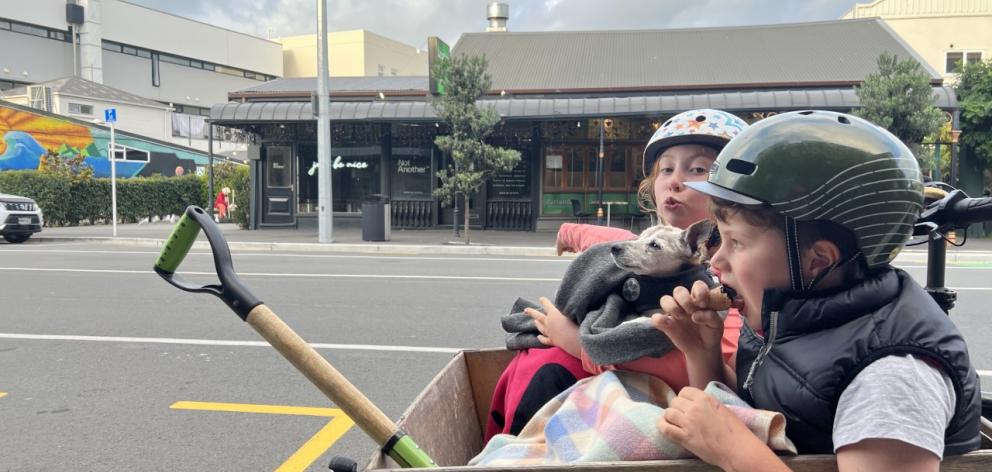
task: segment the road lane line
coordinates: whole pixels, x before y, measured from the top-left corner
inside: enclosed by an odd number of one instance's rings
[[[350,255],[328,254],[296,253],[261,253],[232,251],[232,256],[269,257],[331,258],[336,259],[379,259],[461,261],[532,262],[552,262],[569,263],[575,258],[569,257],[562,257],[556,258],[552,257],[512,258],[476,257],[469,256],[461,257],[446,257],[382,255]],[[160,251],[117,251],[95,250],[53,250],[31,249],[9,249],[0,252],[19,253],[63,253],[74,254],[78,253],[145,255],[159,255]],[[213,256],[210,252],[191,252],[187,255],[204,256]]]
[[[561,282],[560,278],[497,277],[483,276],[456,276],[434,275],[372,274],[333,274],[311,273],[274,273],[252,272],[239,272],[238,276],[252,277],[304,278],[308,277],[319,278],[346,278],[369,279],[402,279],[425,280],[457,280],[529,282]],[[152,270],[96,269],[46,268],[17,267],[0,267],[0,271],[62,272],[77,273],[137,274],[156,275]],[[197,275],[216,276],[216,272],[181,271],[180,275]]]
[[[266,341],[250,341],[170,338],[96,336],[66,335],[49,335],[14,333],[0,333],[0,338],[7,339],[36,340],[65,341],[80,341],[159,344],[218,346],[251,347],[271,347]],[[351,344],[309,343],[314,349],[345,350],[389,352],[439,353],[452,354],[463,350],[458,348],[403,346]]]

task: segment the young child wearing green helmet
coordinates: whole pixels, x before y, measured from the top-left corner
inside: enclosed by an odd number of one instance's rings
[[[705,283],[678,289],[661,300],[662,312],[651,319],[686,354],[691,386],[682,390],[658,425],[662,432],[708,462],[729,470],[789,470],[784,463],[727,410],[699,389],[715,379],[736,387],[739,394],[757,408],[780,411],[787,417],[787,434],[802,454],[837,454],[838,470],[937,470],[943,456],[961,454],[979,448],[980,387],[961,333],[936,303],[908,274],[889,265],[912,234],[912,226],[923,207],[921,174],[913,154],[894,135],[873,124],[850,115],[821,111],[803,111],[777,115],[750,126],[721,151],[706,181],[686,184],[709,196],[722,242],[710,261],[720,281],[740,295],[744,320],[733,370],[724,368],[718,351],[723,322],[715,312],[705,309]]]

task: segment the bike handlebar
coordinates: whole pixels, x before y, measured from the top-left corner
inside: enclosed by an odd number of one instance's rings
[[[916,223],[916,235],[926,234],[934,230],[947,230],[965,228],[971,224],[983,222],[992,221],[992,197],[970,198],[961,190],[953,190],[944,198],[931,204],[923,212]]]

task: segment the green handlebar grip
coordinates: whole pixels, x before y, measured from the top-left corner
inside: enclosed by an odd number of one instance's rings
[[[408,436],[403,435],[392,447],[387,454],[403,468],[435,468],[439,466]]]
[[[196,239],[201,229],[199,224],[185,212],[184,213],[172,231],[163,248],[155,265],[156,269],[169,273],[174,273],[189,251]]]

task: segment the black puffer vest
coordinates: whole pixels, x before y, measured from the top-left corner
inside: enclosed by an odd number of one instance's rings
[[[767,289],[764,296],[762,323],[765,339],[759,336],[745,324],[741,331],[737,357],[737,381],[740,394],[755,407],[783,412],[787,419],[787,434],[802,454],[833,453],[832,430],[835,412],[841,393],[860,371],[876,359],[893,354],[908,354],[934,361],[952,380],[956,396],[956,409],[945,434],[945,455],[962,454],[979,448],[980,388],[976,371],[971,365],[967,348],[959,331],[928,294],[906,272],[888,267],[853,287],[804,295]]]

